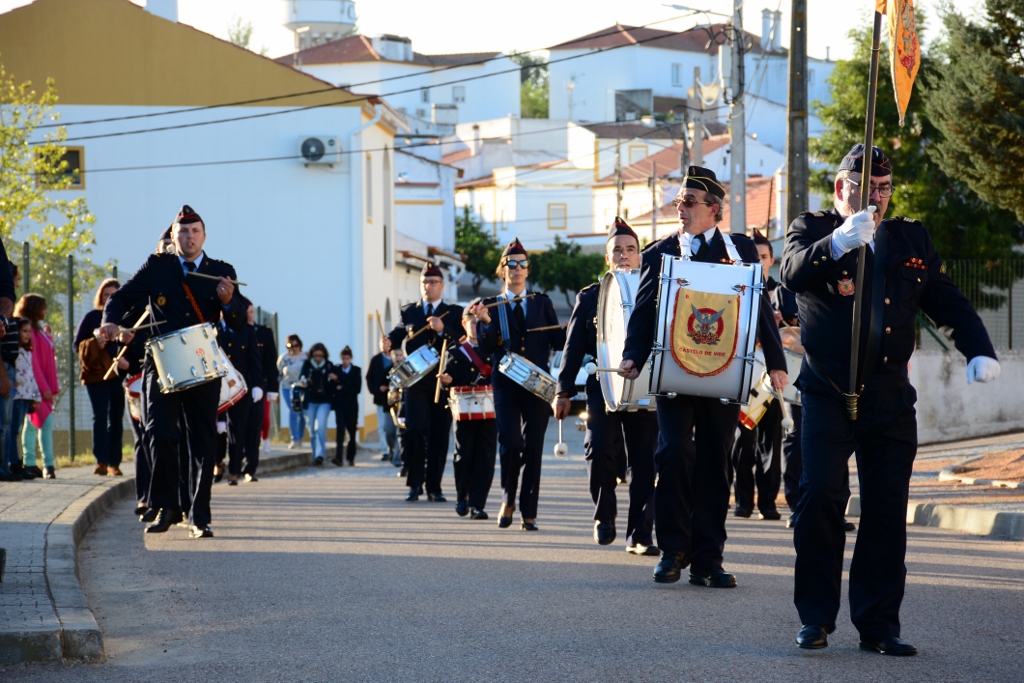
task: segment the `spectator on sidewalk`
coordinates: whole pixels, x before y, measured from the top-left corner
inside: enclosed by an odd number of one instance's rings
[[[335,412],[337,442],[335,458],[331,461],[338,466],[342,466],[342,448],[344,440],[344,433],[348,433],[348,443],[345,458],[350,466],[354,465],[357,447],[358,399],[362,389],[362,377],[360,368],[352,364],[352,351],[347,345],[340,353],[341,364],[334,366],[328,378],[332,385],[333,404]]]
[[[387,395],[388,391],[388,374],[393,366],[390,356],[382,352],[372,357],[366,372],[366,380],[367,388],[373,397],[373,402],[376,408],[378,431],[382,461],[391,460],[395,466],[400,466],[401,462],[397,447],[397,430],[390,412]],[[379,345],[383,348],[383,340]]]
[[[10,369],[8,376],[14,379],[7,397],[2,400],[10,405],[10,418],[6,421],[3,436],[3,446],[4,458],[8,466],[3,474],[10,474],[10,477],[0,477],[1,481],[15,481],[19,479],[33,479],[38,476],[36,472],[26,469],[22,464],[22,449],[20,437],[26,416],[37,408],[41,395],[35,377],[32,364],[32,332],[30,320],[21,319],[16,333],[19,347],[18,355],[13,365],[6,364]]]
[[[93,412],[92,450],[96,461],[95,474],[117,476],[122,474],[119,467],[122,457],[125,400],[121,378],[116,372],[106,375],[121,346],[96,337],[94,332],[102,323],[103,308],[110,295],[119,289],[120,283],[115,279],[109,278],[101,282],[94,297],[94,308],[86,313],[80,321],[73,345],[80,359],[80,378],[87,391]],[[118,371],[127,369],[128,361],[122,358],[118,360]]]
[[[278,358],[277,367],[280,379],[280,389],[284,399],[284,403],[289,413],[290,450],[299,447],[302,441],[306,426],[304,411],[292,409],[292,390],[299,379],[303,365],[307,359],[307,355],[303,350],[303,343],[297,334],[290,334],[287,339],[286,345],[287,351]]]
[[[309,426],[314,465],[324,465],[327,424],[331,409],[330,385],[328,378],[334,367],[328,359],[328,351],[324,344],[317,342],[311,347],[310,356],[302,365],[297,384],[305,390],[303,405],[306,420]]]
[[[38,385],[42,399],[25,424],[22,438],[25,468],[48,479],[55,479],[55,464],[52,434],[53,408],[56,395],[60,391],[53,340],[44,327],[44,320],[47,313],[47,299],[39,294],[27,293],[19,299],[14,312],[14,316],[30,320],[32,341],[32,362],[34,377]],[[44,468],[40,471],[36,464],[36,442],[42,451]]]

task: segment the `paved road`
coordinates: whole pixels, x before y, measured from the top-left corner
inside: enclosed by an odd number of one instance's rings
[[[590,505],[580,457],[545,460],[538,534],[455,517],[451,504],[406,503],[392,469],[368,463],[354,469],[305,470],[230,489],[220,484],[214,492],[215,540],[189,541],[182,529],[144,538],[129,501],[114,508],[86,539],[80,551],[83,586],[105,635],[108,663],[95,666],[19,666],[0,669],[4,681],[408,681],[815,681],[1019,681],[1024,639],[1019,628],[1024,612],[1024,545],[911,526],[908,589],[903,611],[904,635],[922,651],[916,659],[896,659],[860,652],[845,609],[829,650],[804,652],[791,643],[799,624],[791,603],[793,554],[790,535],[782,523],[730,519],[726,563],[739,576],[740,588],[722,591],[686,585],[658,586],[651,581],[652,559],[626,555],[621,543],[602,549],[591,541]],[[580,453],[579,434],[573,432],[572,452]]]

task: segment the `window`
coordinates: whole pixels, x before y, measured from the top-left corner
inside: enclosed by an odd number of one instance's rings
[[[429,88],[421,88],[421,102],[427,104],[425,103],[430,103],[430,92]]]
[[[48,186],[55,186],[60,185],[60,189],[69,189],[78,190],[85,189],[84,170],[84,147],[66,147],[64,154],[60,157],[59,164],[63,164],[64,168],[51,176],[46,176],[38,178],[38,184]]]
[[[682,87],[682,65],[678,63],[671,63],[671,82],[672,86],[678,87]]]
[[[563,203],[556,203],[554,204],[548,204],[548,229],[557,230],[567,228],[567,205]]]
[[[453,103],[465,103],[465,86],[457,85],[453,86],[452,93],[452,99]]]
[[[382,166],[383,210],[382,225],[383,247],[383,265],[386,270],[392,268],[392,241],[390,237],[390,225],[393,214],[393,181],[391,177],[391,159],[390,150],[386,145],[384,152]]]
[[[366,219],[368,223],[373,223],[373,172],[372,155],[367,152],[366,159],[365,183],[366,191],[366,196],[365,200],[366,208]]]
[[[629,147],[629,165],[635,164],[644,159],[649,155],[647,145],[636,145]]]

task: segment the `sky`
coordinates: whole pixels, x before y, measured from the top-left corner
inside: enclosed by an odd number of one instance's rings
[[[714,14],[684,17],[688,12],[670,8],[660,0],[588,0],[584,2],[565,0],[518,0],[514,3],[474,0],[355,0],[359,31],[370,36],[388,33],[411,37],[414,50],[426,54],[485,51],[531,51],[543,48],[620,23],[635,26],[664,21],[655,26],[666,30],[683,30],[697,24],[723,20]],[[294,35],[282,25],[288,0],[179,0],[179,21],[224,39],[234,16],[253,23],[252,49],[266,48],[272,58],[293,51]],[[841,59],[851,57],[852,46],[845,34],[852,28],[869,25],[873,0],[842,2],[831,0],[808,0],[808,50],[811,57]],[[789,46],[789,4],[781,0],[748,1],[744,7],[744,29],[760,36],[763,9],[783,11],[782,46]],[[934,9],[947,2],[969,17],[983,17],[984,0],[917,0],[915,7],[926,15],[931,31],[923,38],[926,43],[939,29]],[[678,4],[731,15],[732,0],[673,0]],[[0,0],[0,13],[27,4],[30,0]],[[146,0],[130,0],[144,6]]]

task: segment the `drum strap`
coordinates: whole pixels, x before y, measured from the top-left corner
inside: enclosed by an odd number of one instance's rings
[[[214,322],[212,321],[207,321],[204,317],[190,288],[185,282],[181,282],[182,286],[190,303],[195,311],[200,322]]]
[[[502,338],[502,345],[511,348],[511,342],[509,333],[509,329],[506,305],[501,305],[497,307],[498,309],[499,322]]]
[[[723,232],[719,229],[719,233],[722,237],[729,257],[732,262],[735,263],[741,262],[742,260],[729,234]]]
[[[461,347],[478,371],[482,377],[487,378],[492,374],[492,368],[480,358],[476,351],[470,343],[466,342],[462,342]]]

